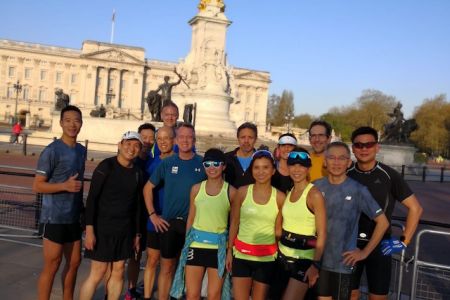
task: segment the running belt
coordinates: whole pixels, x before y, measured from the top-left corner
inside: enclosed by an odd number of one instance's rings
[[[317,239],[315,236],[309,236],[301,235],[291,232],[287,231],[283,229],[280,241],[284,246],[295,249],[306,250],[315,248]]]
[[[246,243],[236,238],[234,241],[234,247],[240,252],[247,255],[258,256],[269,256],[273,255],[277,252],[278,248],[276,243],[267,245],[255,245]]]

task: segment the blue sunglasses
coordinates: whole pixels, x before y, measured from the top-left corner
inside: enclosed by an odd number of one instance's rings
[[[204,168],[208,168],[212,167],[217,168],[223,165],[224,163],[220,161],[207,161],[203,162],[203,164]]]
[[[310,157],[308,153],[304,152],[290,152],[288,158],[292,159],[296,159],[305,160],[310,159]]]

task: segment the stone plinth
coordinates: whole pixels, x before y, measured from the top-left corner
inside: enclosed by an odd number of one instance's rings
[[[406,145],[397,145],[381,144],[380,150],[377,156],[378,160],[388,165],[393,166],[410,165],[414,164],[414,154],[418,151],[414,146]]]
[[[120,140],[123,133],[127,131],[137,131],[139,126],[144,123],[150,121],[134,120],[113,119],[103,118],[96,118],[88,116],[83,116],[83,125],[78,136],[78,141],[88,140],[96,143],[111,144],[117,144]],[[53,114],[52,117],[53,117],[51,131],[53,135],[58,137],[63,133],[59,123],[60,118],[60,114]],[[157,122],[150,122],[158,128],[161,127],[163,123]]]

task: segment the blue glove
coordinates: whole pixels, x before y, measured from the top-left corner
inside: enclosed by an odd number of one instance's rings
[[[382,241],[381,244],[381,250],[383,255],[389,255],[401,252],[401,251],[407,247],[403,242],[396,238],[390,238],[392,239],[387,239]]]

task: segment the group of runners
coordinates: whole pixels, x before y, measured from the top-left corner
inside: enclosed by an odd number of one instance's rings
[[[322,120],[314,121],[309,128],[311,152],[297,145],[297,138],[289,133],[281,135],[274,151],[256,150],[257,128],[253,123],[243,123],[237,130],[238,148],[228,153],[216,148],[207,149],[203,157],[196,153],[194,127],[186,123],[177,124],[178,108],[173,102],[166,101],[161,111],[162,127],[157,130],[149,123],[142,124],[137,130],[124,133],[118,145],[118,154],[99,163],[93,174],[86,204],[82,200],[85,156],[85,148],[76,142],[82,123],[82,113],[77,107],[69,105],[61,111],[62,137],[46,147],[40,156],[33,186],[35,191],[44,194],[40,221],[43,238],[44,266],[38,282],[38,299],[49,299],[55,275],[64,256],[66,262],[62,273],[63,299],[72,299],[78,270],[81,260],[81,234],[85,229],[85,257],[91,260],[90,273],[81,286],[80,299],[92,299],[99,284],[104,281],[106,299],[119,299],[123,289],[123,278],[126,271],[128,280],[125,299],[151,299],[157,280],[158,299],[181,298],[198,299],[202,297],[202,284],[207,273],[207,299],[347,299],[358,299],[361,275],[366,271],[370,299],[388,299],[391,270],[391,255],[408,247],[423,211],[412,191],[396,171],[375,159],[379,148],[377,131],[369,127],[360,127],[353,132],[351,149],[343,142],[331,142],[331,126]],[[408,208],[405,229],[400,237],[391,236],[390,221],[396,201]],[[142,251],[147,253],[144,275],[144,293],[140,296],[136,290]],[[352,163],[351,150],[357,160]]]

